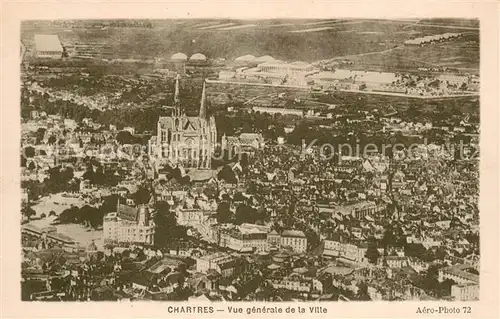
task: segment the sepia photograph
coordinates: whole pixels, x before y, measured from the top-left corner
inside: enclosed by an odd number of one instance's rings
[[[172,19],[24,20],[20,26],[21,210],[21,301],[264,301],[268,302],[367,301],[478,301],[480,288],[479,168],[480,98],[480,24],[478,19],[368,19]]]

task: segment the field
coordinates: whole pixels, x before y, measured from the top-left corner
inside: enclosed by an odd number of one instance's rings
[[[83,206],[87,203],[79,198],[71,197],[66,197],[62,196],[62,192],[57,194],[54,194],[44,197],[37,201],[37,203],[32,207],[35,211],[38,218],[42,214],[48,216],[51,211],[53,211],[58,215],[62,213],[66,209],[70,208],[71,206],[75,206],[79,207]]]
[[[422,26],[411,20],[285,20],[260,20],[256,21],[224,20],[189,20],[177,21],[152,21],[153,28],[110,27],[90,28],[73,28],[66,26],[37,26],[32,22],[22,24],[21,38],[28,48],[32,50],[33,34],[58,34],[63,43],[104,43],[109,44],[115,57],[130,58],[139,58],[168,57],[177,52],[183,52],[189,55],[199,51],[210,58],[219,58],[232,59],[247,54],[258,56],[270,55],[278,59],[290,61],[300,60],[310,62],[337,57],[387,50],[402,44],[406,40],[419,36],[448,32],[464,32],[460,29],[455,30],[439,21],[438,26]],[[467,25],[473,25],[472,21]]]
[[[211,105],[220,105],[228,103],[235,104],[245,103],[264,106],[271,106],[268,101],[273,100],[281,93],[285,99],[305,98],[309,96],[308,89],[306,88],[302,89],[254,85],[229,84],[219,83],[209,83],[207,89],[208,97]],[[281,106],[273,104],[276,108]]]
[[[479,97],[473,97],[448,98],[436,100],[425,100],[410,98],[379,95],[363,95],[355,93],[341,92],[337,92],[331,98],[320,99],[325,102],[333,102],[348,108],[354,106],[359,107],[363,110],[370,111],[376,109],[384,113],[394,110],[398,112],[404,112],[413,106],[424,114],[431,114],[440,109],[454,109],[458,110],[464,114],[469,114],[472,119],[479,121]]]
[[[479,43],[474,39],[470,37],[454,41],[433,44],[422,47],[399,47],[390,51],[376,54],[364,55],[351,58],[356,67],[363,68],[386,70],[398,70],[422,68],[451,68],[473,73],[478,72],[479,66]]]

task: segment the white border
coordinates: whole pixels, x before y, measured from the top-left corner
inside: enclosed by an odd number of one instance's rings
[[[498,5],[494,2],[438,1],[296,1],[292,2],[244,1],[172,1],[168,3],[123,1],[96,1],[64,3],[53,1],[2,2],[2,50],[1,133],[1,177],[0,181],[1,225],[1,298],[0,315],[5,318],[84,318],[117,317],[126,318],[175,316],[167,312],[167,304],[158,302],[110,303],[21,303],[20,298],[20,241],[19,222],[20,218],[19,165],[20,126],[19,121],[19,49],[20,21],[25,19],[140,18],[164,19],[171,18],[237,18],[241,19],[260,18],[379,18],[451,17],[479,18],[481,22],[481,194],[480,202],[481,221],[481,301],[470,303],[424,302],[387,303],[383,302],[319,303],[328,308],[328,314],[314,317],[406,317],[422,317],[416,314],[417,307],[452,306],[470,306],[474,309],[471,315],[432,315],[432,317],[475,318],[498,317],[498,189],[498,78]],[[227,311],[212,314],[218,318],[228,318],[227,306],[244,307],[252,306],[258,303],[217,303],[212,305]],[[273,304],[284,308],[290,305],[312,306],[312,304],[283,303]],[[295,315],[283,314],[272,316],[283,318]],[[213,316],[199,314],[186,316]]]

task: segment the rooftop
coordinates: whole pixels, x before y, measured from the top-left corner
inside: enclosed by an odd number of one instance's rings
[[[304,238],[306,237],[304,233],[304,232],[297,230],[284,230],[282,234],[283,237],[300,237]]]
[[[203,61],[207,60],[207,57],[204,55],[200,53],[196,53],[192,55],[189,60],[194,61]]]
[[[60,41],[58,36],[56,35],[42,35],[36,34],[34,40],[35,38],[35,45],[36,51],[52,51],[61,52],[62,54],[63,48]]]
[[[239,57],[234,60],[237,61],[246,62],[250,62],[254,60],[255,60],[255,56],[248,54],[246,55],[244,55]]]
[[[176,53],[171,56],[171,60],[181,60],[186,61],[188,59],[186,54],[182,53],[178,52],[180,53]]]
[[[128,206],[123,204],[119,204],[117,210],[117,216],[122,219],[130,221],[137,221],[138,213],[138,209],[134,207]]]

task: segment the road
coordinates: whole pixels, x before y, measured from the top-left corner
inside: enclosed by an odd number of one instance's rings
[[[414,24],[413,27],[435,27],[451,29],[471,30],[479,31],[481,29],[474,27],[455,26],[453,25],[447,25],[431,24],[423,23],[421,24]]]
[[[390,52],[400,48],[405,47],[402,45],[400,45],[389,49],[387,49],[380,51],[376,51],[363,53],[351,55],[338,56],[331,59],[318,61],[313,63],[313,65],[316,65],[320,63],[321,62],[329,62],[341,59],[343,59],[355,57],[365,56],[377,54],[382,54]]]
[[[212,83],[225,84],[247,85],[252,86],[276,87],[289,88],[295,88],[300,89],[307,90],[310,88],[307,86],[285,85],[277,84],[273,84],[261,83],[253,82],[233,81],[217,80],[213,80],[207,79],[206,82],[208,84]]]
[[[342,89],[338,91],[345,92],[355,93],[366,94],[379,95],[394,96],[410,98],[423,99],[430,99],[428,100],[435,99],[433,100],[440,99],[454,98],[469,97],[476,97],[480,94],[476,93],[464,94],[449,95],[431,96],[427,96],[413,95],[400,93],[384,92],[368,91],[352,90],[348,90]]]

